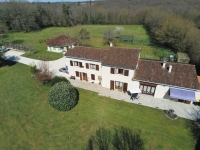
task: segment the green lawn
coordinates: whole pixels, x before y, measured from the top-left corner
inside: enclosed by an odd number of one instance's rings
[[[0,150],[7,150],[11,149],[18,150],[26,150],[30,149],[37,150],[42,150],[46,149],[55,150],[55,149],[80,150],[85,146],[89,137],[94,134],[97,129],[102,126],[112,129],[115,127],[122,126],[128,127],[134,130],[141,130],[141,135],[144,140],[146,149],[157,150],[193,150],[196,142],[191,135],[190,130],[185,127],[186,121],[185,119],[171,120],[164,115],[163,111],[112,99],[110,98],[98,96],[97,93],[81,89],[77,89],[80,93],[80,98],[79,102],[75,108],[68,112],[60,112],[50,107],[47,101],[47,97],[49,88],[40,84],[32,79],[29,69],[29,67],[21,64],[16,64],[9,67],[0,67],[0,116],[1,120],[0,127]]]
[[[103,39],[103,34],[106,29],[110,29],[115,30],[117,26],[118,27],[123,27],[124,31],[123,29],[122,35],[133,35],[134,37],[134,44],[120,43],[117,44],[117,47],[138,48],[142,48],[141,57],[141,58],[154,59],[159,59],[159,56],[158,56],[154,54],[154,50],[161,49],[163,50],[161,51],[169,51],[169,49],[163,48],[156,46],[149,46],[150,42],[150,37],[144,26],[140,25],[78,25],[80,26],[70,27],[53,27],[44,29],[40,31],[27,33],[21,32],[16,32],[8,33],[7,37],[4,38],[4,41],[9,42],[17,42],[21,44],[26,45],[32,46],[32,47],[36,52],[36,54],[28,53],[24,54],[24,56],[37,59],[50,60],[54,60],[59,58],[62,57],[62,54],[53,53],[45,51],[47,50],[47,48],[45,42],[47,40],[55,37],[61,34],[63,34],[74,37],[78,35],[76,34],[83,28],[85,28],[90,32],[91,38],[90,40],[86,42],[89,46],[96,47],[109,48],[109,45],[105,45]]]

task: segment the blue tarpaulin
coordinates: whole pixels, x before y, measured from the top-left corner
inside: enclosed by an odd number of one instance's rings
[[[196,102],[195,92],[193,91],[186,90],[182,89],[174,88],[170,88],[170,97],[173,98],[184,100],[192,101]]]

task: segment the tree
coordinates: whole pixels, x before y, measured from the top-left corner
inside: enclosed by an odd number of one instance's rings
[[[114,132],[113,140],[112,144],[113,144],[115,150],[143,150],[144,148],[144,144],[143,140],[142,140],[139,132],[137,133],[133,133],[133,131],[131,129],[123,127],[119,128],[121,129],[115,129],[115,134]]]
[[[5,34],[7,32],[8,28],[6,25],[7,24],[4,24],[0,19],[0,34]]]
[[[39,66],[39,68],[37,72],[35,77],[36,77],[37,80],[43,83],[45,83],[50,82],[55,73],[53,72],[55,71],[50,71],[49,64],[48,62],[44,61],[40,61]]]
[[[48,101],[51,106],[56,109],[60,111],[68,111],[72,109],[78,102],[78,98],[79,98],[78,92],[70,83],[62,81],[54,85],[50,90],[48,96]]]
[[[78,35],[81,41],[85,41],[90,39],[90,32],[88,31],[84,28],[82,28],[78,33]]]
[[[115,32],[116,36],[119,37],[120,37],[121,34],[123,30],[123,27],[116,27]]]
[[[113,30],[109,29],[107,29],[106,31],[105,29],[104,36],[104,40],[107,42],[109,42],[113,40],[115,36],[115,34]]]
[[[65,20],[67,23],[67,25],[72,26],[74,26],[73,20],[71,16],[72,12],[71,11],[71,6],[69,5],[67,5],[63,3],[62,6],[62,10]]]

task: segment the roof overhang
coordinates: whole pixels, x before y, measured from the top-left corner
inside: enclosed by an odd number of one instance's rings
[[[200,89],[195,89],[183,87],[177,86],[166,84],[154,82],[142,80],[132,79],[132,81],[134,81],[145,82],[159,85],[171,87],[182,89],[194,91],[196,91]]]
[[[64,57],[69,58],[75,59],[88,61],[99,62],[103,62],[100,60],[95,60],[83,58],[78,57],[66,56]]]
[[[130,68],[121,66],[117,66],[111,65],[102,64],[102,66],[110,67],[123,69],[135,70],[135,68]]]

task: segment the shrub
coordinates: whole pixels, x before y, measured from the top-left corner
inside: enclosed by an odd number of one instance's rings
[[[69,81],[64,77],[58,76],[54,76],[51,81],[50,84],[52,86],[59,82],[64,81],[64,82],[68,82],[69,84]]]
[[[32,65],[34,66],[30,66],[30,70],[31,74],[35,74],[37,70],[37,69],[36,65]]]
[[[55,73],[52,71],[50,71],[49,63],[44,61],[40,61],[39,65],[39,69],[36,74],[35,78],[39,81],[43,83],[43,84],[46,83],[50,82],[53,77]]]
[[[63,81],[56,84],[50,89],[48,97],[48,101],[51,106],[56,109],[60,111],[68,111],[70,110],[77,104],[79,96],[78,92],[70,83],[64,82]]]

